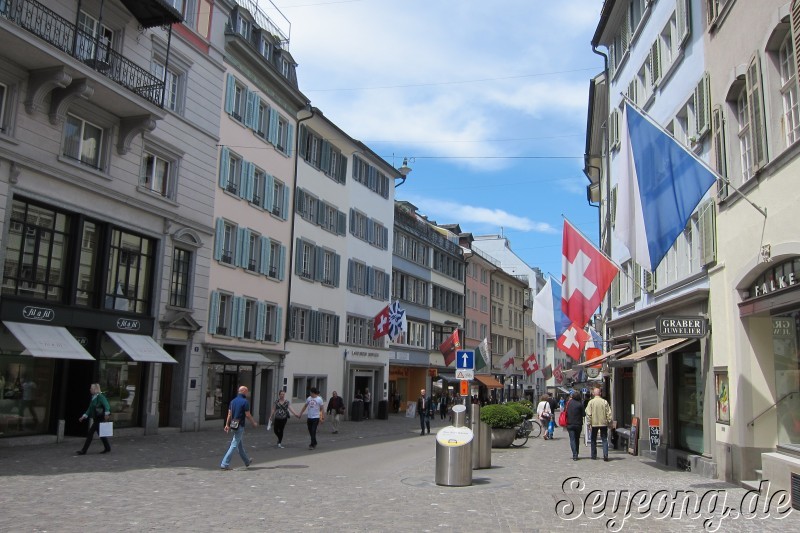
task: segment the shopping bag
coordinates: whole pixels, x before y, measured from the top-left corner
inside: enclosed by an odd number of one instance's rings
[[[113,437],[113,422],[101,422],[99,425],[99,437]]]
[[[267,431],[271,430],[272,424],[272,419],[269,419],[268,422],[266,429]]]

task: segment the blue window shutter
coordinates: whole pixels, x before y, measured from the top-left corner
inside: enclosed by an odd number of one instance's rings
[[[337,254],[333,254],[333,277],[334,287],[339,287],[340,283],[339,279],[340,277],[340,268],[341,256]]]
[[[269,127],[268,131],[267,140],[274,145],[277,145],[278,133],[278,113],[274,110],[270,108],[269,113]]]
[[[320,312],[312,310],[310,313],[310,326],[306,340],[313,342],[318,342],[321,336],[320,333]]]
[[[233,112],[234,103],[235,99],[235,80],[232,74],[227,74],[226,84],[225,107],[225,112],[229,114]]]
[[[347,227],[347,219],[346,214],[340,211],[337,211],[338,222],[337,225],[337,235],[346,235]]]
[[[350,220],[349,226],[349,230],[351,234],[355,234],[355,225],[356,227],[355,218],[355,211],[352,207],[349,212]]]
[[[304,189],[298,188],[295,195],[295,212],[302,216],[304,213],[304,206],[303,206],[305,199],[306,195]]]
[[[388,299],[389,298],[390,290],[390,276],[389,274],[385,274],[383,280],[384,278],[383,289],[383,293],[382,295],[384,299]]]
[[[321,226],[324,224],[325,218],[326,203],[320,200],[317,203],[317,213],[315,213],[315,223]]]
[[[258,301],[257,304],[257,310],[256,325],[255,338],[260,341],[264,340],[265,332],[266,306],[266,302]]]
[[[222,259],[223,252],[224,236],[224,221],[222,218],[218,218],[216,222],[216,227],[214,247],[214,259],[218,261]]]
[[[209,334],[216,334],[217,329],[218,325],[219,315],[219,308],[220,296],[217,291],[212,291],[210,296],[209,313],[209,317],[208,330]]]
[[[271,174],[266,174],[265,179],[265,186],[264,203],[263,208],[271,212],[273,208],[273,200],[274,178]]]
[[[249,267],[250,247],[250,241],[251,231],[245,227],[242,232],[242,236],[241,257],[241,266],[246,269]]]
[[[314,279],[317,281],[323,281],[323,270],[324,258],[325,254],[323,249],[317,245],[315,248],[315,264]]]
[[[228,172],[229,174],[229,165],[230,153],[229,149],[224,145],[221,150],[220,159],[219,179],[219,183],[220,187],[224,189],[227,187],[229,179]]]
[[[245,161],[243,164],[242,174],[243,172],[242,186],[240,189],[240,196],[248,201],[252,201],[253,195],[255,172],[255,167],[254,163]]]
[[[232,315],[231,336],[239,337],[243,337],[245,325],[244,321],[245,317],[245,303],[244,298],[236,296],[238,297],[234,297],[234,311]]]
[[[287,129],[286,142],[286,154],[290,157],[293,152],[292,146],[293,148],[294,126],[290,124],[285,125]]]
[[[347,290],[353,291],[355,284],[355,270],[354,261],[351,259],[348,260],[347,283]]]
[[[367,241],[371,244],[375,242],[375,223],[373,219],[367,219]]]
[[[281,245],[279,249],[280,251],[279,256],[278,267],[279,275],[278,279],[282,281],[285,277],[285,266],[286,246]]]
[[[367,274],[366,293],[371,296],[375,295],[374,287],[375,283],[375,272],[373,267],[367,267]]]
[[[276,312],[275,327],[274,336],[275,342],[281,342],[282,332],[282,308],[276,306]]]
[[[320,168],[323,172],[328,173],[330,172],[330,164],[331,146],[329,142],[323,139],[321,146]]]
[[[344,184],[346,183],[347,175],[347,159],[343,157],[340,160],[339,183]]]
[[[236,236],[236,240],[234,250],[233,264],[236,266],[243,266],[242,256],[243,248],[244,233],[245,229],[241,227],[237,227]]]
[[[247,93],[244,121],[245,126],[255,130],[256,109],[256,105],[259,99],[257,95],[253,92],[249,91]]]
[[[295,262],[295,274],[301,275],[302,271],[303,244],[303,241],[299,238],[296,239]]]
[[[288,187],[284,185],[283,190],[283,205],[281,211],[281,217],[283,220],[287,220],[290,209],[290,203],[289,205],[290,197],[290,192]]]
[[[270,255],[270,250],[271,242],[269,238],[262,236],[260,238],[260,256],[259,273],[264,275],[268,275],[269,271]]]
[[[335,315],[332,320],[333,330],[333,339],[332,337],[333,344],[339,344],[339,335],[340,317],[337,315]]]

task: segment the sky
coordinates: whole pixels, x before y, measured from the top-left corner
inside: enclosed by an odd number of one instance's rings
[[[412,171],[404,184],[396,189],[396,199],[412,202],[425,215],[440,224],[456,223],[473,235],[501,234],[509,239],[513,250],[531,266],[560,278],[562,229],[564,216],[596,243],[599,211],[585,200],[587,180],[583,173],[589,80],[603,70],[602,58],[592,52],[590,42],[599,19],[602,0],[345,0],[272,0],[291,24],[289,48],[296,62],[300,89],[325,116],[355,139],[359,139],[396,168],[407,158]]]

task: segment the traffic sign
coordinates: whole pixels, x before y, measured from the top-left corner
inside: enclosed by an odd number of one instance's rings
[[[469,382],[463,379],[460,383],[460,395],[463,396],[469,396]]]
[[[456,369],[463,369],[474,370],[475,363],[474,350],[458,350],[456,353]]]
[[[457,370],[455,376],[456,379],[463,380],[473,380],[474,378],[474,370]]]

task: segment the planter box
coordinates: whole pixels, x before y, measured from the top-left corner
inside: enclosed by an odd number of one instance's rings
[[[516,428],[491,428],[492,440],[492,448],[509,448],[513,441],[516,433]]]

